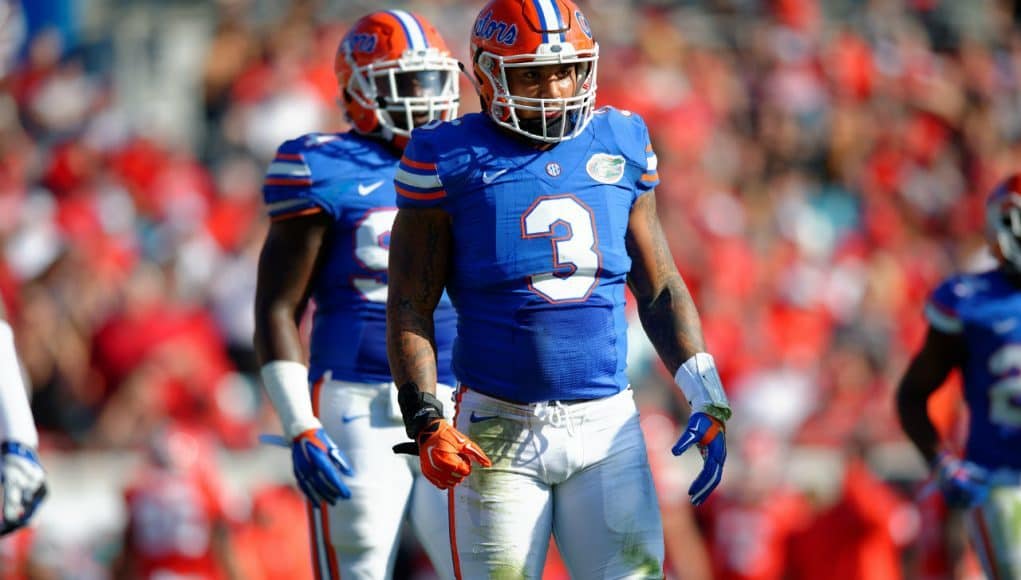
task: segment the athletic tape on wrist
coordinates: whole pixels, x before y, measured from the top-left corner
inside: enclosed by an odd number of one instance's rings
[[[38,445],[38,436],[32,416],[25,384],[21,371],[15,347],[13,330],[6,321],[0,319],[0,440],[16,441],[35,449]]]
[[[289,441],[308,430],[321,428],[321,424],[313,412],[308,384],[308,370],[306,366],[295,361],[277,360],[265,364],[260,371],[265,388],[281,422],[284,433]]]
[[[679,367],[675,375],[675,382],[681,389],[692,408],[696,412],[703,412],[722,421],[729,420],[731,413],[730,405],[725,393],[712,355],[705,353],[697,353]]]

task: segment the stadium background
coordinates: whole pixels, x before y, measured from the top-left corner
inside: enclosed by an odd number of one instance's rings
[[[582,4],[601,45],[598,102],[638,112],[647,120],[660,161],[659,209],[675,256],[701,310],[705,333],[736,409],[724,486],[697,519],[723,578],[812,578],[819,569],[836,578],[920,578],[940,560],[931,521],[939,509],[911,503],[925,471],[896,424],[891,394],[925,328],[920,309],[928,292],[949,272],[988,267],[982,232],[984,194],[1007,172],[1021,168],[1021,36],[1013,2],[989,0],[745,0],[685,1],[591,0]],[[210,460],[224,482],[228,518],[241,548],[258,546],[258,507],[291,473],[286,452],[256,447],[255,435],[279,429],[258,385],[251,343],[255,263],[267,225],[260,206],[260,177],[278,142],[306,131],[344,131],[331,66],[337,41],[355,17],[382,6],[370,1],[3,0],[0,5],[0,282],[29,381],[52,491],[26,540],[0,542],[0,552],[22,550],[46,578],[105,578],[119,550],[125,513],[121,491],[144,458],[153,430],[174,420],[207,430]],[[667,520],[689,519],[683,492],[697,464],[668,457],[681,415],[674,387],[636,331],[631,359]],[[437,25],[461,60],[466,60],[468,31],[481,0],[392,1],[385,6],[419,11]],[[952,438],[961,424],[952,383],[932,410]],[[405,576],[430,577],[411,543],[400,559]],[[462,82],[462,113],[479,109],[472,88]],[[674,558],[672,577],[695,575]]]

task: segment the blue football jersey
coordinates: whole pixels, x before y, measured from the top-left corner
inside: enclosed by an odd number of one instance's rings
[[[596,112],[583,134],[543,151],[502,131],[484,114],[471,114],[450,122],[437,123],[415,130],[397,172],[398,207],[441,207],[451,216],[453,235],[452,271],[446,287],[459,316],[454,354],[454,370],[463,385],[514,402],[591,399],[612,395],[626,388],[625,363],[626,352],[625,285],[631,262],[624,243],[631,209],[637,197],[657,185],[656,161],[644,122],[638,116],[606,107]]]
[[[971,416],[965,457],[977,464],[992,468],[1002,467],[1021,468],[1021,288],[1014,285],[999,269],[979,274],[960,275],[949,279],[936,289],[926,307],[926,318],[934,328],[944,332],[962,336],[966,345],[963,373],[965,393]]]
[[[321,211],[332,217],[335,222],[324,242],[325,255],[312,283],[312,297],[316,304],[310,347],[310,380],[315,381],[329,369],[335,379],[356,382],[384,382],[392,380],[386,354],[385,334],[389,235],[396,210],[393,180],[399,158],[392,150],[378,141],[352,133],[340,134],[312,134],[282,143],[268,169],[263,188],[264,198],[270,217],[275,220]],[[439,381],[454,385],[450,359],[456,325],[455,311],[445,297],[436,311],[435,320]]]

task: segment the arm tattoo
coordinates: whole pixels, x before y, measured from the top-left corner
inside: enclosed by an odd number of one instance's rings
[[[637,301],[638,311],[643,327],[664,363],[672,373],[690,357],[705,350],[705,346],[698,312],[687,286],[678,272],[656,212],[654,192],[650,192],[639,198],[633,211],[639,212],[629,231],[628,246],[633,262],[629,283]]]
[[[413,382],[424,392],[434,392],[437,375],[434,320],[433,313],[440,299],[446,279],[450,249],[450,225],[446,214],[439,210],[401,210],[396,218],[391,237],[387,315],[388,356],[394,381],[398,384]]]

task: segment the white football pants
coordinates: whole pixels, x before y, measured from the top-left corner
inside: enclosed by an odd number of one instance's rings
[[[993,471],[990,475],[991,488],[989,496],[983,504],[970,510],[966,521],[969,535],[987,578],[1005,580],[1021,580],[1021,472],[1007,469]]]
[[[441,578],[454,578],[449,540],[447,496],[422,476],[418,457],[393,454],[392,445],[408,441],[396,401],[396,389],[392,383],[362,384],[327,379],[313,387],[312,398],[315,411],[328,434],[352,465],[355,475],[343,479],[353,494],[349,500],[338,500],[334,506],[325,505],[327,517],[308,503],[316,580],[358,579],[387,580],[392,577],[401,524],[407,512],[416,535]],[[448,416],[453,414],[452,388],[440,385],[437,394]]]
[[[491,469],[474,465],[470,476],[452,491],[454,519],[451,537],[456,549],[455,566],[464,580],[491,578],[541,578],[551,532],[572,578],[591,580],[614,578],[663,578],[664,545],[661,518],[636,407],[630,389],[608,398],[571,404],[551,403],[516,405],[461,387],[455,425],[479,445],[494,463]]]

